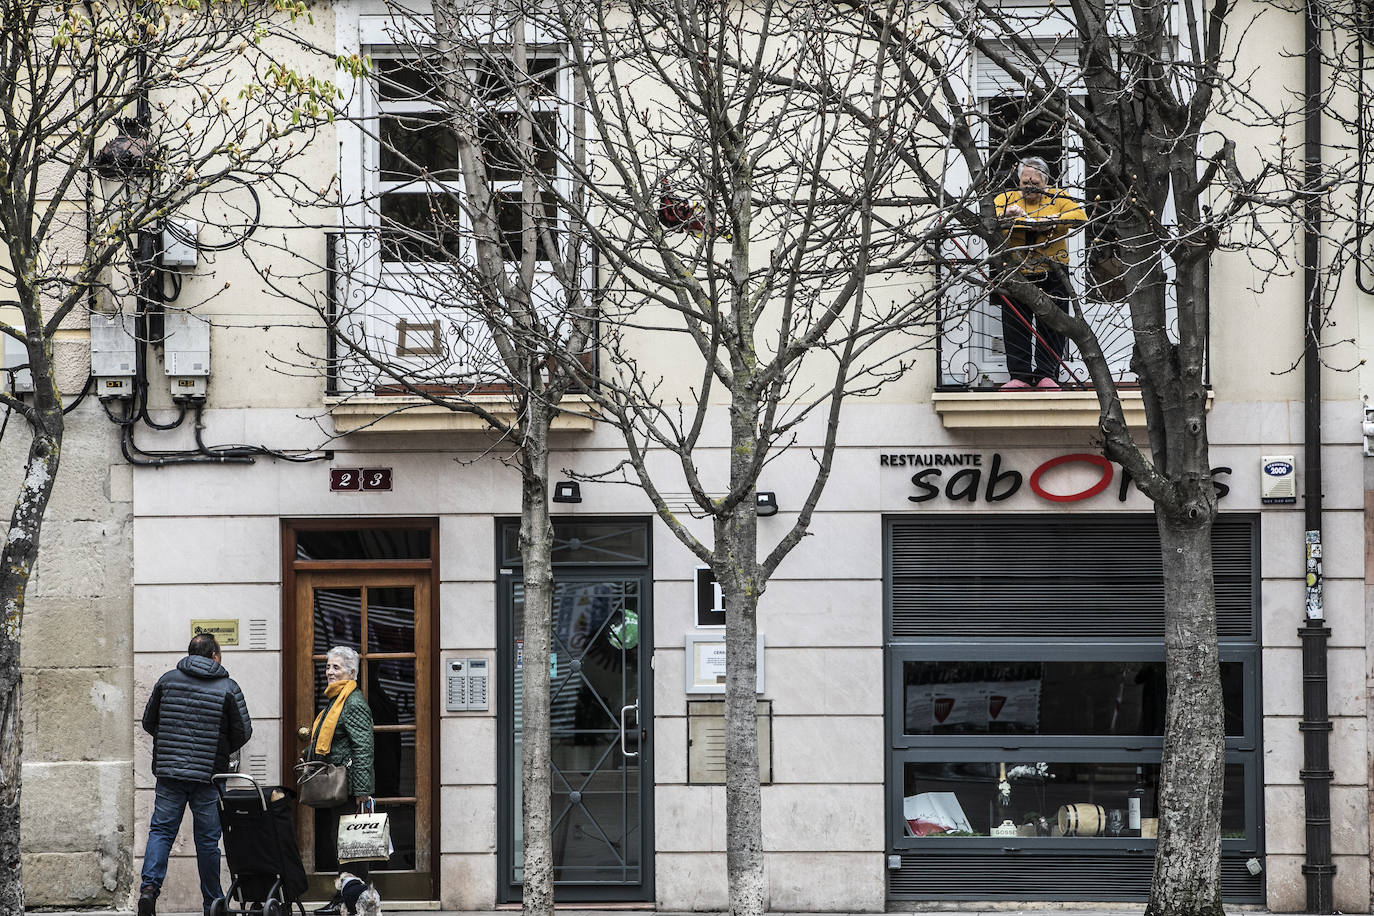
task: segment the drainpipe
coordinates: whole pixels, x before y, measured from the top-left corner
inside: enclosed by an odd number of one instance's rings
[[[1303,683],[1303,716],[1300,726],[1305,751],[1301,776],[1304,788],[1306,909],[1310,914],[1334,913],[1331,832],[1329,739],[1332,726],[1328,713],[1327,654],[1331,631],[1325,624],[1322,597],[1322,570],[1321,369],[1320,350],[1322,290],[1319,271],[1322,210],[1319,193],[1322,158],[1321,128],[1322,82],[1321,25],[1317,0],[1305,0],[1305,171],[1304,296],[1305,300],[1304,369],[1305,409],[1304,413],[1306,590],[1306,621],[1298,631],[1302,647]]]

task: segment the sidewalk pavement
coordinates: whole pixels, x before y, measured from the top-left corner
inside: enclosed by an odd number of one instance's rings
[[[925,905],[918,909],[892,910],[892,914],[956,914],[960,916],[1045,916],[1052,912],[1065,913],[1069,916],[1142,916],[1143,905],[1102,905],[1048,902],[1042,907],[1028,907],[1023,904],[1010,904],[1004,908],[985,903]],[[648,905],[642,908],[618,906],[613,909],[578,909],[557,907],[557,916],[629,916],[637,913],[658,916],[726,916],[721,913],[660,911]],[[482,911],[461,911],[430,909],[405,910],[402,904],[390,906],[383,902],[384,916],[519,916],[519,908]],[[77,911],[45,911],[43,916],[129,916],[130,910],[81,910]],[[1227,913],[1237,916],[1268,913],[1263,907],[1245,906],[1227,906]],[[769,912],[768,916],[874,916],[870,914],[826,913],[822,914]],[[179,913],[159,911],[159,916],[202,916],[201,912]],[[317,904],[305,905],[308,916]]]

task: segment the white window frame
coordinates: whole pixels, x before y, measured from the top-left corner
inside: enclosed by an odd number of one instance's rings
[[[444,277],[454,273],[444,261],[385,260],[380,242],[380,196],[419,184],[463,195],[462,180],[381,180],[380,118],[387,113],[421,113],[435,108],[421,101],[382,102],[373,76],[357,80],[347,102],[348,119],[339,124],[339,172],[343,188],[342,213],[346,253],[337,292],[367,344],[416,378],[446,362],[448,376],[465,384],[501,384],[502,372],[481,369],[494,358],[489,332],[483,322],[446,308],[424,292],[442,286]],[[402,59],[430,33],[428,10],[418,9],[404,19],[387,13],[379,0],[336,6],[336,37],[341,54]],[[528,26],[525,38],[529,60],[557,58],[555,99],[531,101],[536,108],[557,112],[558,143],[572,144],[574,136],[572,80],[561,48],[540,28]],[[403,352],[398,316],[405,321],[411,311],[420,328],[437,321],[446,350],[441,359],[428,354]],[[373,386],[389,382],[360,364],[350,368],[346,355],[338,374],[340,393],[368,394]],[[548,261],[535,261],[536,296],[562,298],[562,293]],[[473,256],[471,225],[466,211],[459,207],[458,228],[464,243],[457,257]],[[559,194],[570,197],[573,182],[560,155],[553,183]],[[490,182],[493,193],[522,190],[521,180]],[[558,212],[557,243],[566,254],[565,216]],[[510,37],[487,30],[494,47],[510,46]],[[520,269],[519,261],[506,260],[506,269],[513,275]],[[592,270],[584,270],[584,288],[591,289]]]
[[[942,333],[941,363],[936,381],[942,386],[994,387],[1008,380],[999,310],[991,309],[986,291],[975,278],[972,282],[953,285],[946,291],[946,321]],[[1070,52],[1076,60],[1077,36],[1060,11],[1052,13],[1045,0],[1001,0],[1010,17],[1026,19],[1023,36],[1044,47]],[[1101,341],[1119,382],[1134,380],[1129,368],[1132,341],[1129,315],[1120,303],[1090,302],[1083,296],[1088,322],[1098,324]],[[971,47],[964,52],[963,95],[976,101],[980,109],[976,141],[985,154],[988,148],[987,120],[989,101],[1007,93],[1009,87],[985,82],[979,77],[983,55]],[[1062,139],[1059,186],[1080,199],[1084,196],[1085,169],[1081,145],[1072,131],[1065,131]],[[1068,238],[1071,275],[1076,288],[1082,293],[1086,283],[1085,232],[1080,230]],[[1064,362],[1079,379],[1088,380],[1087,368],[1075,351]],[[1084,99],[1083,89],[1076,76],[1062,87],[1073,99]],[[968,237],[963,243],[972,257],[979,259],[986,253],[981,243]],[[1112,19],[1112,31],[1129,35],[1129,27],[1119,9]],[[1166,203],[1162,217],[1166,224],[1174,218],[1172,197]],[[963,259],[963,253],[946,244],[944,254],[951,259]],[[1168,313],[1174,315],[1174,295],[1171,285],[1168,295]],[[1174,35],[1179,19],[1177,5],[1173,11]],[[1172,279],[1173,267],[1168,264],[1165,271]],[[1110,346],[1113,339],[1121,341],[1119,347]]]

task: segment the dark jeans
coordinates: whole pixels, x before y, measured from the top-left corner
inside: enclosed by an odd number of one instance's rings
[[[990,299],[992,305],[1000,308],[1007,367],[1011,378],[1034,384],[1040,378],[1057,379],[1065,348],[1065,337],[1038,320],[1029,306],[1014,299],[1004,299],[1001,293],[993,293]],[[1022,275],[1022,279],[1027,280],[1051,297],[1062,311],[1068,313],[1070,293],[1056,274],[1047,273],[1039,276]]]
[[[141,893],[150,889],[153,897],[158,894],[166,875],[170,851],[178,832],[186,807],[191,807],[193,822],[193,836],[196,850],[201,892],[206,908],[214,900],[223,896],[220,881],[220,847],[221,827],[218,806],[218,792],[212,784],[164,778],[157,778],[156,783],[154,807],[150,825],[141,878]]]

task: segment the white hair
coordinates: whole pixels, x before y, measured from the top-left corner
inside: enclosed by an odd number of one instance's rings
[[[330,649],[327,654],[326,659],[335,658],[341,662],[351,679],[356,680],[359,672],[359,654],[353,649],[346,646],[337,646]]]
[[[1018,181],[1022,176],[1023,169],[1030,168],[1036,170],[1048,182],[1050,175],[1049,167],[1045,160],[1039,157],[1025,157],[1018,162],[1016,169],[1016,174]]]

